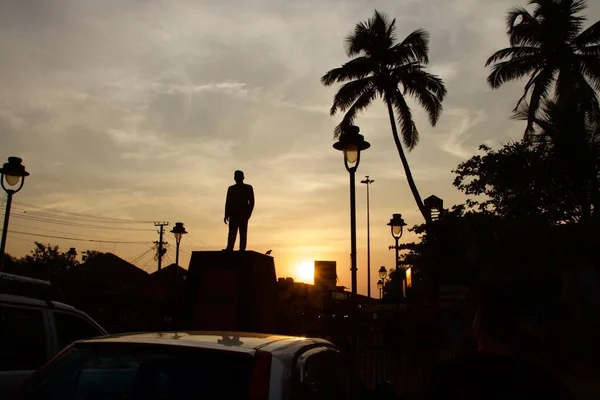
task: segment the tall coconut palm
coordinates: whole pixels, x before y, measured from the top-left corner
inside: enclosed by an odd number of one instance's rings
[[[523,95],[518,101],[513,111],[517,111],[522,103],[530,95],[527,120],[526,139],[533,133],[533,126],[536,113],[544,100],[553,98],[558,101],[579,101],[586,105],[588,114],[597,116],[600,109],[597,93],[600,88],[600,20],[581,33],[584,17],[578,14],[586,8],[586,0],[533,0],[528,4],[536,4],[532,13],[522,7],[513,8],[506,17],[510,47],[495,52],[486,62],[486,66],[493,65],[487,81],[493,89],[499,88],[506,82],[528,76]]]
[[[429,63],[428,52],[429,34],[423,30],[416,30],[399,43],[397,43],[395,19],[391,20],[384,14],[376,10],[371,18],[364,22],[359,22],[352,33],[346,37],[346,53],[352,60],[327,72],[320,80],[326,87],[336,83],[345,82],[335,95],[330,114],[335,115],[338,111],[345,112],[344,118],[334,131],[335,137],[339,136],[345,127],[353,123],[358,113],[368,108],[376,98],[381,97],[387,106],[393,138],[403,165],[408,183],[419,209],[426,221],[431,219],[424,205],[413,178],[397,129],[395,111],[398,115],[398,122],[401,127],[402,141],[408,150],[412,150],[418,143],[419,134],[405,96],[409,95],[416,99],[427,112],[431,124],[436,125],[442,110],[442,101],[446,94],[445,86],[440,78],[425,71],[424,66]]]

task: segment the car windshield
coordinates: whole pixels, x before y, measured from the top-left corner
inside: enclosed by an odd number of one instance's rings
[[[16,397],[21,400],[63,399],[67,400],[102,399],[195,399],[221,398],[242,399],[247,398],[253,364],[253,356],[245,353],[199,349],[180,346],[152,346],[133,344],[79,344],[69,350],[42,372],[31,379]]]

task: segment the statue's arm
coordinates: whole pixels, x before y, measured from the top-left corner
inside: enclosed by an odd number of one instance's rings
[[[228,188],[226,198],[224,216],[224,220],[226,224],[227,222],[227,221],[230,216],[231,212],[230,208],[231,204],[231,188]]]
[[[249,186],[249,219],[252,214],[255,204],[255,200],[253,188],[252,186]]]

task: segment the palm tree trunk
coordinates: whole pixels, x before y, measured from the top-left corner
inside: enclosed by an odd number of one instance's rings
[[[431,219],[430,215],[426,209],[417,188],[407,160],[400,140],[398,134],[392,105],[389,99],[386,100],[390,121],[391,127],[395,144],[397,148],[402,164],[404,168],[406,177],[410,188],[418,207],[426,222],[429,223]]]

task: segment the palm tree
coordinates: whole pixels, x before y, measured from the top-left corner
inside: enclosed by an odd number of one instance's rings
[[[345,112],[342,122],[335,128],[334,136],[338,137],[347,125],[352,124],[358,113],[368,108],[377,97],[381,97],[387,106],[393,137],[411,190],[419,209],[426,221],[430,220],[415,183],[397,130],[394,113],[398,112],[398,121],[401,127],[402,141],[409,151],[417,145],[419,138],[419,133],[404,95],[413,96],[427,112],[431,124],[436,125],[442,110],[442,101],[446,94],[444,83],[440,78],[425,71],[424,66],[429,62],[428,53],[429,34],[423,30],[415,30],[401,42],[397,43],[395,20],[391,20],[384,14],[376,10],[373,16],[365,22],[359,22],[352,33],[346,39],[346,54],[354,58],[340,67],[332,69],[321,78],[321,82],[327,86],[337,83],[345,82],[335,95],[330,112],[332,116],[338,111]]]
[[[577,101],[585,104],[589,116],[598,117],[600,110],[597,92],[600,88],[600,20],[581,33],[585,17],[577,15],[586,8],[586,0],[532,0],[529,4],[536,4],[532,14],[523,7],[514,8],[508,14],[506,18],[510,47],[495,52],[486,62],[486,67],[493,64],[488,80],[489,85],[494,89],[498,88],[506,82],[528,76],[523,95],[518,101],[513,111],[517,111],[530,93],[525,139],[532,135],[535,115],[543,101],[552,98],[559,102]]]

